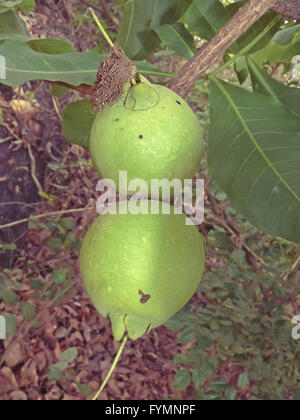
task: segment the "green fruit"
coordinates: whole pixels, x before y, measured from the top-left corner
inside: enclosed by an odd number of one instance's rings
[[[119,171],[127,171],[128,181],[136,178],[145,180],[150,191],[151,179],[191,179],[199,167],[203,145],[202,134],[202,129],[196,116],[186,102],[170,89],[159,85],[144,82],[135,85],[131,88],[127,84],[123,96],[113,105],[105,108],[97,114],[91,131],[90,142],[90,151],[94,165],[100,175],[104,178],[112,179],[118,188]]]
[[[116,215],[108,214],[98,217],[90,227],[85,237],[80,254],[80,268],[83,281],[86,290],[98,312],[104,317],[108,316],[111,320],[113,333],[116,340],[121,340],[126,332],[130,338],[137,339],[151,329],[164,323],[184,306],[195,292],[201,279],[203,271],[205,258],[202,237],[195,226],[189,226],[185,224],[185,216],[181,214],[172,214],[174,209],[171,205],[171,214],[136,214]],[[152,204],[147,199],[147,205]]]

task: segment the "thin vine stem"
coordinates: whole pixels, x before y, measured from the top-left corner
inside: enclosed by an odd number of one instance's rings
[[[100,388],[93,398],[93,401],[97,400],[103,390],[110,378],[120,358],[125,346],[128,339],[128,338],[127,334],[125,334],[122,342],[118,352],[109,371]]]
[[[92,15],[92,16],[95,21],[101,32],[104,36],[109,45],[110,45],[113,49],[114,45],[112,41],[105,30],[102,24],[98,18],[93,8],[91,7],[88,8],[88,9]]]
[[[4,225],[0,225],[0,230],[15,226],[16,225],[28,222],[31,220],[35,221],[34,220],[50,216],[53,216],[65,214],[76,212],[83,212],[89,210],[91,210],[95,207],[90,206],[88,207],[76,209],[62,210],[60,211],[50,212],[38,215],[31,215],[30,217],[16,221]]]

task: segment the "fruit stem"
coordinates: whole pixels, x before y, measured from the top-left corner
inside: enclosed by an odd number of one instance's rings
[[[97,16],[93,8],[91,7],[89,7],[88,10],[89,10],[97,25],[104,36],[109,45],[110,45],[113,49],[114,45],[104,28]]]
[[[93,398],[93,401],[97,400],[99,396],[103,390],[111,376],[119,360],[124,348],[128,338],[127,334],[125,334],[121,345],[117,354],[109,371],[100,388],[96,394]]]

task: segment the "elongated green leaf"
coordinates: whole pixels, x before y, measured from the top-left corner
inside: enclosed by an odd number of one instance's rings
[[[236,73],[240,84],[243,84],[247,78],[249,74],[249,72],[245,56],[242,56],[235,62],[234,67]]]
[[[196,51],[196,46],[193,37],[190,33],[185,27],[183,23],[176,23],[172,25],[169,24],[163,25],[155,29],[156,33],[164,44],[169,48],[167,49],[173,50],[183,57],[189,59],[193,57]]]
[[[77,86],[84,83],[91,86],[95,81],[98,68],[104,57],[92,52],[77,52],[61,54],[56,55],[39,53],[33,50],[25,43],[18,41],[5,41],[0,47],[0,54],[6,58],[6,79],[1,82],[10,86],[18,86],[30,80],[62,81]]]
[[[143,75],[147,77],[147,76],[162,77],[172,77],[175,75],[174,74],[164,71],[160,69],[153,65],[153,64],[141,61],[136,61],[136,65],[139,72]]]
[[[289,44],[285,45],[280,45],[272,41],[268,43],[266,47],[261,50],[256,52],[252,56],[255,62],[259,65],[267,61],[271,64],[281,62],[285,62],[291,60],[295,55],[299,54],[300,48],[300,33],[296,33],[292,40]]]
[[[65,40],[46,38],[43,39],[34,39],[27,42],[31,49],[32,49],[37,52],[49,54],[58,54],[65,53],[74,52],[75,50],[74,46]]]
[[[297,32],[300,32],[300,24],[281,30],[276,33],[272,39],[273,42],[280,45],[286,45],[290,43],[293,39]]]
[[[165,24],[173,24],[179,19],[191,2],[190,0],[134,0],[129,3],[126,9],[118,31],[117,42],[124,50],[127,56],[132,59],[140,60],[146,57],[159,46],[160,40],[153,30],[155,28]]]
[[[178,390],[185,390],[189,385],[191,380],[191,376],[189,371],[186,369],[182,369],[178,371],[177,371],[175,376],[174,379],[174,388]]]
[[[188,8],[186,16],[188,26],[190,30],[200,37],[204,39],[209,40],[214,37],[217,33],[225,24],[229,20],[231,16],[230,15],[220,1],[216,0],[194,0],[190,7]]]
[[[290,110],[300,117],[300,89],[288,87],[269,76],[267,72],[263,70],[259,67],[250,59],[248,59],[248,66],[250,71],[252,82],[253,89],[255,92],[264,94],[269,96],[279,103],[286,105]]]
[[[0,47],[0,54],[6,58],[6,79],[1,81],[4,84],[11,86],[18,86],[28,81],[33,80],[60,81],[77,86],[81,84],[93,85],[95,81],[99,66],[106,57],[93,52],[75,52],[56,54],[52,54],[40,53],[31,49],[28,44],[18,41],[5,41]],[[137,62],[137,68],[141,74],[166,77],[174,76],[167,72],[162,71],[150,63],[142,62]],[[57,48],[57,39],[54,43],[48,44],[38,43],[34,42],[35,47],[44,48]],[[70,48],[70,44],[59,43],[59,48]],[[3,70],[0,61],[0,71]]]
[[[70,103],[66,108],[64,112],[63,119],[63,123],[62,123],[64,135],[68,141],[74,144],[77,144],[83,147],[88,148],[90,130],[92,126],[93,122],[95,118],[95,113],[93,110],[93,106],[91,101],[87,100],[81,100],[76,102]]]
[[[274,99],[257,93],[253,93],[213,78],[211,82],[211,121],[209,137],[209,168],[214,179],[226,193],[235,208],[239,210],[251,223],[270,234],[282,237],[291,241],[300,242],[300,119],[294,116],[286,107],[276,103]]]
[[[30,39],[27,31],[25,23],[23,21],[12,9],[7,11],[0,14],[0,40],[10,39],[11,40],[20,40],[22,41]]]

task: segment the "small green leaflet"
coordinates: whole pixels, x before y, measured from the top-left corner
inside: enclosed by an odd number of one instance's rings
[[[190,34],[182,23],[176,23],[172,25],[166,24],[161,26],[155,29],[156,34],[157,34],[163,43],[167,46],[169,50],[173,50],[177,53],[184,58],[189,59],[193,57],[196,52],[196,46],[192,35]]]
[[[286,105],[296,116],[300,117],[300,89],[296,88],[292,88],[288,87],[274,79],[264,70],[257,66],[253,60],[249,56],[248,61],[248,66],[250,71],[252,82],[253,90],[258,93],[262,93],[272,98],[279,103]]]
[[[91,128],[95,118],[95,113],[93,109],[93,103],[89,100],[81,100],[76,102],[70,103],[65,109],[63,117],[63,131],[64,135],[69,142],[79,145],[83,147],[88,148],[89,144],[89,136]]]

